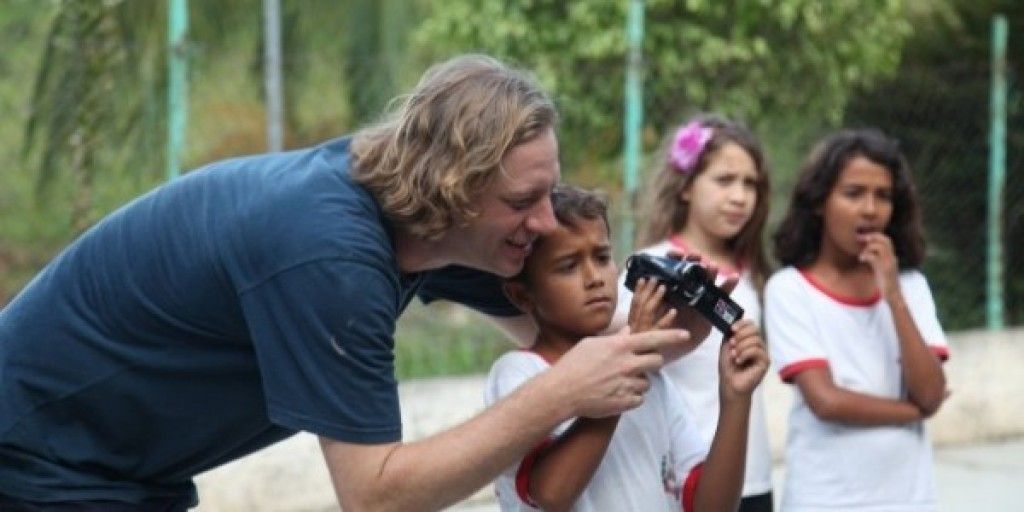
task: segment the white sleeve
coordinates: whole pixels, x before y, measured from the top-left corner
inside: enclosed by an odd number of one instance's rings
[[[618,278],[617,305],[612,320],[605,332],[616,332],[627,324],[631,302],[633,297],[633,293],[625,284],[625,279],[626,273],[624,268]]]
[[[544,370],[544,367],[531,359],[538,357],[528,351],[512,351],[501,356],[493,365],[488,375],[484,390],[484,401],[487,406],[491,406],[502,398],[512,393],[524,383],[540,373]]]
[[[767,340],[773,363],[783,381],[790,382],[795,375],[804,370],[811,368],[828,366],[827,358],[819,339],[820,335],[807,313],[806,294],[802,292],[797,281],[800,277],[795,269],[788,268],[779,272],[768,281],[765,290],[764,318]]]
[[[925,343],[944,361],[948,358],[948,346],[945,334],[938,319],[935,304],[926,277],[917,270],[903,273],[901,277],[901,284],[906,302],[916,325]]]
[[[493,364],[486,381],[484,389],[484,402],[488,407],[515,391],[526,382],[545,371],[550,367],[540,356],[533,352],[526,350],[516,350],[503,355]],[[552,436],[561,436],[576,418],[571,418],[561,423],[552,433]]]

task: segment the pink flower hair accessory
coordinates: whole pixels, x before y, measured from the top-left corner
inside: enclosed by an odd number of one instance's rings
[[[702,126],[699,121],[692,121],[678,129],[674,137],[669,153],[669,160],[680,173],[689,174],[694,168],[707,143],[713,137],[713,129]]]

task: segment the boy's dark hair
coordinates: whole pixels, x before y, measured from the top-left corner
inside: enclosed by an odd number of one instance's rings
[[[809,265],[817,259],[820,248],[823,225],[820,211],[826,199],[831,192],[843,168],[855,157],[862,156],[890,170],[893,182],[893,212],[885,232],[891,239],[901,269],[916,268],[921,265],[925,252],[925,247],[918,203],[908,164],[899,147],[899,142],[876,129],[841,130],[825,138],[811,152],[800,173],[788,211],[774,234],[775,255],[781,264],[802,267]]]
[[[551,193],[553,213],[559,224],[571,228],[577,228],[581,220],[602,220],[610,238],[611,230],[607,215],[607,201],[598,193],[567,184],[558,184]],[[526,269],[524,265],[524,269],[511,279],[517,281],[524,281]],[[534,243],[535,248],[540,246],[545,241],[542,235]]]
[[[599,219],[603,221],[609,234],[611,233],[607,213],[607,201],[596,192],[590,191],[568,184],[559,184],[554,189],[551,196],[553,212],[560,225],[571,227],[578,227],[579,220],[594,220]]]

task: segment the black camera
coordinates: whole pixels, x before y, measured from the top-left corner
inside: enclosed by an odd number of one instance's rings
[[[685,306],[692,307],[701,314],[728,339],[732,336],[731,326],[743,316],[743,309],[712,281],[704,268],[695,262],[635,253],[627,262],[627,270],[625,284],[630,290],[635,290],[636,284],[640,278],[655,279],[666,286],[665,300],[679,311]]]

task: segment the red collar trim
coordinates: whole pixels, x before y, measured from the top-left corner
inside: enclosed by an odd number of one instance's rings
[[[845,296],[828,289],[812,275],[804,269],[798,269],[799,272],[808,283],[831,299],[845,305],[861,307],[868,307],[876,305],[881,299],[880,291],[876,291],[874,295],[865,298]]]

